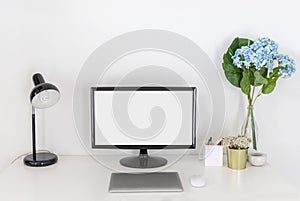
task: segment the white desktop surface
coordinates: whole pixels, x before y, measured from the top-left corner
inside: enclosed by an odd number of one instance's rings
[[[112,170],[104,167],[88,156],[60,156],[58,163],[52,166],[40,168],[26,167],[21,158],[0,173],[0,201],[107,201],[172,201],[223,200],[238,200],[242,201],[267,200],[299,200],[299,191],[281,176],[269,165],[262,167],[253,167],[248,164],[247,169],[240,171],[236,171],[223,167],[204,167],[203,162],[199,161],[197,156],[186,156],[164,171],[178,171],[184,188],[184,192],[156,193],[108,193],[108,188],[110,177]],[[189,178],[195,174],[205,174],[207,185],[203,188],[195,188],[190,185]],[[120,156],[107,156],[107,161],[114,161],[117,166]],[[124,167],[124,171],[130,170]]]

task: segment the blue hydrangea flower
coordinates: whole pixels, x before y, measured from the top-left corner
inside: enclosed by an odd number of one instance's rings
[[[243,63],[240,58],[240,57],[242,54],[242,53],[241,49],[237,49],[235,52],[235,55],[232,56],[233,64],[239,68],[241,68],[243,64]]]
[[[280,75],[284,78],[290,77],[292,74],[296,72],[295,63],[295,61],[291,58],[286,55],[279,55],[277,56],[278,66],[283,67],[284,67],[284,69],[280,69],[279,72]]]
[[[254,41],[254,43],[249,47],[257,54],[257,58],[255,60],[254,64],[257,70],[261,69],[262,67],[266,67],[271,73],[273,70],[273,66],[274,68],[273,62],[276,57],[278,54],[278,46],[276,42],[268,38],[259,38]]]
[[[254,59],[255,55],[255,53],[252,49],[247,46],[242,46],[241,48],[236,50],[235,55],[232,56],[233,64],[239,68],[242,68],[242,66],[246,67],[247,69],[249,68],[251,64]]]
[[[233,64],[239,68],[243,66],[248,69],[252,64],[256,69],[260,70],[261,68],[266,67],[271,73],[273,70],[273,66],[274,68],[273,62],[278,54],[278,45],[272,40],[268,38],[259,38],[254,41],[254,43],[249,46],[244,46],[236,50],[235,54],[232,56]]]

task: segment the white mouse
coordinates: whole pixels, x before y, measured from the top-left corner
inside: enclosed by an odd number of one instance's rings
[[[200,175],[194,175],[190,178],[190,182],[192,186],[197,187],[204,187],[206,184],[205,177]]]

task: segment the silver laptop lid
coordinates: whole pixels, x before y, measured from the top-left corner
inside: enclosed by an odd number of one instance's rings
[[[155,173],[112,173],[110,182],[109,187],[109,192],[113,193],[117,193],[150,192],[179,192],[184,190],[181,183],[180,178],[177,172],[157,172]]]

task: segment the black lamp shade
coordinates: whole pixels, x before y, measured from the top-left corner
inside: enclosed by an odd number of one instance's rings
[[[33,106],[34,107],[40,109],[47,108],[52,106],[57,103],[60,98],[60,93],[57,87],[52,84],[48,83],[45,83],[45,81],[41,74],[37,73],[38,74],[33,75],[33,81],[36,86],[33,88],[30,94],[30,101]]]

